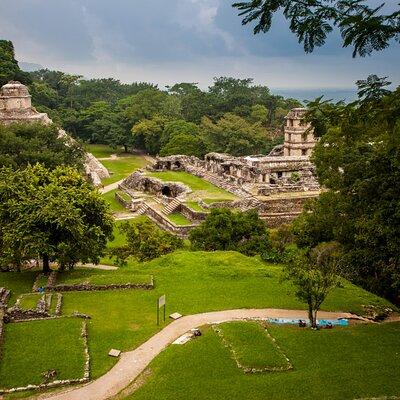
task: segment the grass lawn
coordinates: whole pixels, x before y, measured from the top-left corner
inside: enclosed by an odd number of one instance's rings
[[[98,377],[111,367],[115,361],[106,355],[111,347],[126,350],[134,349],[160,329],[156,324],[154,304],[160,295],[167,294],[167,314],[177,311],[183,314],[190,314],[223,309],[272,307],[283,308],[305,308],[290,292],[289,284],[280,282],[281,267],[263,264],[255,258],[250,258],[234,252],[217,252],[211,253],[182,251],[145,263],[138,263],[132,260],[123,269],[138,275],[153,274],[155,278],[155,289],[150,291],[144,290],[135,290],[96,292],[63,293],[63,312],[66,316],[76,310],[91,315],[89,344],[92,358],[93,376]],[[371,303],[386,304],[383,300],[355,286],[346,283],[344,287],[336,289],[323,304],[324,310],[362,311],[361,305]]]
[[[147,175],[158,178],[164,181],[181,182],[191,188],[196,196],[196,197],[207,198],[216,198],[225,200],[234,200],[238,198],[229,192],[228,192],[213,185],[207,181],[203,179],[185,172],[181,171],[164,171],[162,172],[152,172]]]
[[[102,195],[102,196],[106,201],[109,205],[112,211],[115,212],[120,212],[127,211],[125,207],[123,207],[121,203],[119,203],[115,197],[115,192],[119,189],[115,189],[103,194]]]
[[[194,201],[187,201],[185,204],[193,210],[195,211],[202,212],[206,212],[207,210],[202,207],[198,202]]]
[[[19,305],[21,309],[27,310],[32,309],[36,309],[37,305],[38,302],[43,295],[39,294],[32,293],[30,294],[25,294],[21,299]]]
[[[176,225],[190,225],[193,223],[182,214],[177,212],[168,215],[168,219],[174,223]]]
[[[22,273],[18,272],[0,272],[0,287],[4,287],[11,290],[11,297],[9,301],[9,306],[11,306],[16,300],[19,295],[23,293],[28,293],[32,291],[32,287],[35,279],[38,273],[33,271],[27,271]]]
[[[230,322],[222,324],[217,327],[223,340],[224,340],[243,368],[254,368],[259,369],[279,367],[284,368],[290,366],[282,353],[267,334],[264,328],[258,322],[241,322]]]
[[[32,384],[40,384],[43,380],[42,373],[52,369],[57,371],[57,379],[74,379],[83,377],[84,359],[84,348],[81,336],[82,319],[70,318],[62,318],[64,319],[37,321],[7,324],[5,330],[5,339],[2,349],[3,354],[0,364],[0,388],[7,388]]]
[[[95,285],[113,284],[134,283],[149,283],[151,279],[150,275],[140,275],[134,274],[129,270],[108,271],[92,269],[76,269],[76,270],[59,273],[57,277],[57,284],[68,284],[72,285],[86,282]]]
[[[110,178],[103,179],[102,182],[104,186],[105,186],[123,179],[128,176],[133,172],[138,169],[144,167],[147,163],[146,159],[143,156],[130,154],[118,158],[114,160],[101,160],[102,164],[107,168],[110,174]]]
[[[93,379],[99,377],[115,364],[115,359],[108,356],[109,349],[115,348],[125,351],[135,348],[164,327],[156,325],[155,303],[158,297],[165,294],[167,299],[167,315],[173,312],[179,312],[184,315],[217,310],[241,308],[275,308],[304,309],[305,305],[297,301],[290,289],[289,283],[280,281],[281,271],[280,266],[263,264],[258,258],[250,258],[235,252],[199,252],[179,251],[143,264],[130,260],[127,267],[108,273],[119,275],[125,270],[128,277],[136,275],[155,275],[155,290],[126,290],[87,292],[63,292],[63,315],[70,315],[76,310],[92,317],[88,324],[89,330],[89,343]],[[338,288],[327,298],[322,307],[325,310],[349,311],[362,312],[362,304],[387,304],[384,300],[346,282],[343,288]],[[9,381],[33,368],[27,362],[12,369],[7,369]],[[63,354],[66,348],[61,342],[56,346],[59,353]],[[28,342],[25,349],[21,347],[20,352],[31,351]],[[2,370],[6,375],[3,359],[1,360]],[[16,342],[10,333],[8,341]],[[57,338],[53,334],[42,337]],[[202,398],[197,396],[185,398]],[[233,362],[229,357],[228,362]]]
[[[389,396],[400,396],[399,364],[400,332],[400,323],[389,323],[380,325],[360,325],[351,327],[317,331],[290,326],[270,326],[268,329],[294,365],[294,371],[247,374],[237,367],[231,357],[230,353],[213,330],[205,328],[203,336],[192,341],[183,346],[170,346],[150,364],[151,375],[147,379],[144,385],[127,398],[131,400],[148,400],[152,399],[175,400],[197,399],[218,400],[285,400],[289,399],[308,400],[322,399],[337,400],[379,397],[384,395]]]
[[[84,144],[84,149],[88,152],[92,154],[97,158],[107,158],[114,154],[118,154],[116,155],[121,156],[128,153],[124,153],[124,148],[122,147],[114,149],[107,145],[101,144]]]

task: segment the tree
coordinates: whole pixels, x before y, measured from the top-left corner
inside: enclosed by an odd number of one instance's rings
[[[321,241],[334,240],[342,244],[343,254],[344,273],[355,283],[384,296],[395,302],[400,300],[400,258],[398,250],[400,246],[400,189],[398,184],[400,177],[400,112],[400,87],[388,94],[379,80],[373,78],[360,82],[359,93],[363,95],[362,99],[349,105],[328,103],[318,99],[310,104],[310,110],[308,118],[312,123],[316,132],[321,138],[313,153],[313,160],[316,166],[319,181],[327,190],[311,204],[295,225],[297,243],[301,246],[313,246]],[[377,90],[376,82],[381,89]],[[368,81],[372,85],[368,89]]]
[[[80,170],[83,170],[83,151],[78,144],[65,137],[59,137],[59,129],[53,124],[47,126],[39,123],[30,124],[22,123],[16,123],[6,126],[0,124],[0,166],[8,166],[14,169],[26,167],[29,164],[41,163],[47,168],[52,169],[60,165],[67,165],[74,166]]]
[[[336,287],[339,281],[338,277],[340,262],[338,255],[338,247],[336,243],[326,243],[320,245],[309,251],[298,251],[286,264],[284,268],[284,278],[290,280],[294,285],[296,290],[295,294],[298,299],[306,303],[308,307],[308,314],[311,327],[316,329],[317,325],[317,314],[324,300],[331,290]]]
[[[15,56],[13,42],[5,40],[0,40],[0,87],[12,80],[20,81],[20,82],[25,84],[30,83],[30,78],[28,73],[21,71],[18,64],[17,60],[15,60]]]
[[[256,210],[251,210],[244,212],[238,212],[227,209],[212,209],[204,222],[190,232],[190,240],[194,249],[207,251],[226,250],[237,251],[247,255],[251,256],[265,252],[269,246],[268,231],[265,222],[260,219]]]
[[[176,155],[176,154],[194,156],[201,158],[206,154],[205,147],[204,143],[200,137],[182,133],[173,135],[166,145],[161,148],[160,154],[161,156]]]
[[[120,263],[123,263],[130,255],[141,261],[147,261],[169,253],[183,247],[183,240],[173,235],[160,229],[153,223],[147,219],[131,222],[127,222],[121,225],[120,231],[126,235],[126,245],[111,250],[111,255],[117,258]]]
[[[201,124],[201,132],[208,151],[227,153],[236,156],[258,154],[262,152],[268,139],[266,131],[258,124],[251,124],[241,117],[228,113],[215,123],[208,118],[204,117]]]
[[[134,141],[138,146],[139,148],[143,148],[145,150],[150,154],[154,155],[159,154],[161,147],[161,141],[165,126],[168,121],[164,116],[157,115],[150,119],[144,119],[137,123],[132,127],[132,133]]]
[[[353,57],[370,55],[372,52],[382,50],[388,47],[393,39],[400,43],[400,8],[390,13],[385,13],[385,2],[374,8],[367,0],[253,0],[235,3],[232,5],[240,11],[239,15],[244,16],[243,25],[253,22],[257,22],[254,30],[255,34],[268,32],[272,25],[273,14],[282,12],[285,18],[290,21],[290,29],[298,38],[299,42],[304,44],[304,50],[308,53],[312,52],[314,48],[324,45],[328,34],[332,32],[334,27],[339,28],[343,41],[343,47],[353,46]]]
[[[79,261],[97,263],[105,248],[108,239],[112,239],[113,219],[106,203],[101,196],[82,176],[79,172],[71,167],[59,166],[50,170],[39,164],[14,171],[7,167],[0,168],[0,265],[18,269],[24,262],[39,257],[43,259],[43,272],[48,273],[50,260],[58,262],[61,268],[72,267]]]

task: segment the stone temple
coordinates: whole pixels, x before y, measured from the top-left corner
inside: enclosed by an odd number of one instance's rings
[[[46,113],[40,113],[31,105],[31,96],[26,86],[17,81],[11,81],[0,88],[0,124],[8,125],[14,123],[39,123],[47,125],[53,123]],[[90,153],[86,153],[85,160],[85,171],[87,175],[92,181],[94,185],[99,186],[101,185],[101,179],[109,177],[109,174],[106,168]],[[59,136],[67,137],[71,140],[74,140],[66,134],[66,132],[60,129],[59,132]]]

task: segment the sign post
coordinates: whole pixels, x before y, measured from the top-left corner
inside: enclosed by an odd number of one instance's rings
[[[165,323],[166,313],[166,296],[164,295],[160,297],[159,297],[157,301],[157,325],[159,325],[159,311],[161,307],[164,307],[163,312],[164,317],[164,321]]]

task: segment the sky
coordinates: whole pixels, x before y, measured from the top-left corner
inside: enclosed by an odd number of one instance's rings
[[[352,58],[350,49],[342,49],[339,33],[332,34],[324,47],[318,49],[312,54],[306,54],[282,16],[275,16],[272,30],[267,34],[253,35],[251,26],[243,26],[230,0],[0,0],[0,38],[13,41],[18,61],[40,64],[45,67],[82,75],[87,78],[104,77],[114,77],[124,82],[145,81],[156,83],[161,87],[178,82],[198,82],[201,87],[207,87],[215,76],[251,77],[258,83],[274,88],[296,88],[301,89],[326,88],[352,88],[356,80],[365,78],[372,73],[387,77],[396,85],[400,84],[400,53],[398,44],[393,44],[389,49],[365,58]]]

